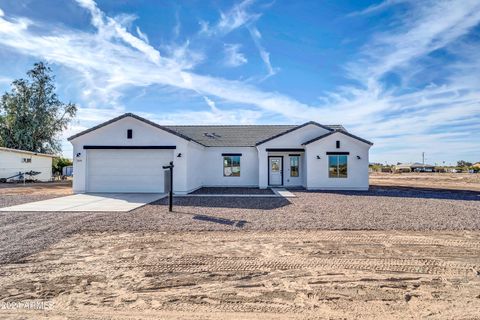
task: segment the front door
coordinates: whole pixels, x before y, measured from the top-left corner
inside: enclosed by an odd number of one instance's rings
[[[279,186],[283,184],[282,174],[283,164],[282,166],[283,157],[269,157],[269,185],[274,186]]]

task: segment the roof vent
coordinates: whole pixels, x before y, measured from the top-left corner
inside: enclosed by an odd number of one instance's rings
[[[215,133],[206,133],[208,132],[204,133],[204,136],[212,139],[219,138],[221,138],[221,136]]]

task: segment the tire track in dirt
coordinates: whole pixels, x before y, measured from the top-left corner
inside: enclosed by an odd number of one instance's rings
[[[182,314],[194,314],[201,318],[215,314],[220,318],[229,318],[236,314],[240,320],[250,313],[273,315],[284,319],[326,316],[332,318],[368,318],[380,314],[388,314],[397,319],[406,318],[405,310],[409,310],[408,318],[423,318],[431,314],[439,314],[446,318],[472,318],[480,313],[480,300],[477,296],[480,283],[480,233],[469,232],[458,235],[452,233],[384,232],[275,231],[261,232],[97,233],[75,235],[61,241],[44,251],[26,258],[21,263],[0,265],[0,300],[52,298],[56,307],[49,315],[59,315],[63,311],[87,315],[89,310],[99,310],[115,319],[119,311],[139,319],[144,314],[168,313],[170,318],[182,318]],[[452,300],[456,307],[452,309]]]
[[[142,263],[140,268],[152,272],[194,272],[217,271],[261,271],[282,270],[305,269],[309,268],[329,270],[347,269],[348,270],[363,270],[429,274],[435,275],[439,274],[458,275],[464,275],[468,273],[475,274],[479,266],[475,264],[456,263],[430,259],[352,259],[330,258],[296,258],[294,263],[291,258],[267,259],[259,259],[252,257],[241,258],[219,257],[184,257],[180,258],[160,258]]]

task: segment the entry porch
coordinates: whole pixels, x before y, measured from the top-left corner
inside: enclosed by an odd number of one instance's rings
[[[305,150],[302,148],[267,148],[263,150],[259,150],[259,184],[260,188],[275,187],[305,187],[306,166],[305,155]]]

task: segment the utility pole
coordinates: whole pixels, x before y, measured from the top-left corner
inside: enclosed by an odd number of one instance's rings
[[[422,163],[424,167],[425,165],[425,152],[422,152]]]

